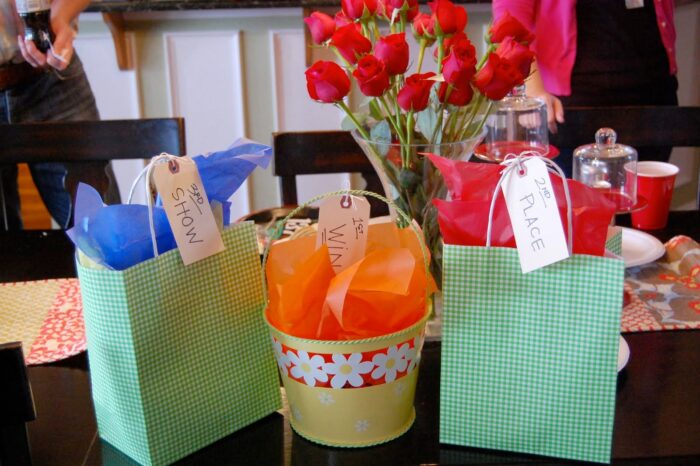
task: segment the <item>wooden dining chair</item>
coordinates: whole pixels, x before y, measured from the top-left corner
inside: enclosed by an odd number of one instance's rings
[[[637,148],[655,148],[667,146],[678,147],[700,147],[700,107],[646,106],[620,106],[616,107],[571,107],[565,109],[565,123],[559,125],[557,133],[550,136],[550,143],[561,149],[573,149],[581,145],[594,142],[594,134],[600,127],[612,127],[617,133],[619,142]]]
[[[110,180],[105,170],[110,161],[122,159],[147,159],[162,152],[178,155],[185,154],[185,139],[184,118],[162,118],[156,119],[115,120],[73,122],[0,124],[0,160],[4,163],[24,163],[61,162],[66,164],[67,173],[64,186],[74,200],[78,182],[84,182],[94,187],[104,198],[110,190]],[[69,277],[75,275],[72,243],[61,230],[28,230],[24,231],[0,231],[0,257],[4,261],[0,270],[0,282],[49,278]]]
[[[273,134],[274,174],[279,177],[283,204],[288,205],[298,204],[296,175],[346,173],[359,173],[366,182],[365,189],[377,193],[384,194],[383,188],[374,168],[348,131],[307,131],[303,132],[279,132]],[[385,215],[388,211],[386,205],[374,199],[369,199],[372,215]]]
[[[28,440],[26,423],[32,421],[36,418],[36,412],[26,369],[21,342],[4,342],[0,341],[0,404],[0,465],[15,466],[31,466],[31,457]]]
[[[110,161],[122,159],[146,159],[165,151],[175,155],[183,155],[185,150],[184,118],[163,118],[156,119],[110,120],[96,121],[30,123],[8,124],[0,125],[0,160],[4,163],[26,163],[59,162],[66,164],[67,173],[65,183],[66,190],[74,197],[78,182],[84,182],[90,184],[104,196],[108,193],[111,181],[104,170]]]

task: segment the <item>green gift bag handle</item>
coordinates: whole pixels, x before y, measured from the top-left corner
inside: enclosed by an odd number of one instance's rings
[[[527,157],[539,157],[548,167],[548,171],[558,174],[562,178],[567,208],[567,247],[570,255],[573,255],[573,235],[572,206],[568,183],[566,176],[559,166],[551,160],[541,156],[536,152],[528,151],[512,157],[507,156],[501,164],[506,167],[503,171],[494,190],[490,206],[487,229],[486,244],[487,249],[491,247],[492,226],[496,200],[503,181],[509,173],[516,170],[520,173],[525,171],[525,167],[521,166],[524,159],[523,154],[533,154]]]
[[[329,197],[340,195],[361,196],[366,196],[374,198],[384,202],[394,210],[405,224],[410,226],[417,237],[421,248],[426,276],[429,281],[429,255],[425,241],[421,232],[409,216],[392,201],[381,195],[370,191],[360,190],[340,190],[315,196],[297,207],[293,210],[283,219],[278,224],[264,250],[262,262],[262,282],[264,295],[267,300],[268,290],[266,276],[266,266],[267,260],[272,243],[281,237],[285,224],[297,214],[311,204]],[[428,302],[428,290],[426,286],[426,305]]]

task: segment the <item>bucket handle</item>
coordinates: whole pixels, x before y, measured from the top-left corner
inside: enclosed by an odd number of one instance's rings
[[[403,223],[410,226],[417,237],[421,248],[426,276],[429,280],[430,276],[429,267],[429,255],[425,241],[421,232],[409,216],[392,201],[381,195],[370,191],[360,190],[339,190],[318,195],[310,199],[293,210],[283,219],[279,222],[264,250],[262,261],[262,285],[266,303],[268,299],[268,290],[266,276],[266,264],[270,249],[273,242],[280,238],[287,222],[298,213],[313,203],[336,195],[367,196],[377,199],[385,203],[395,211]],[[426,286],[426,306],[428,303],[428,289]]]

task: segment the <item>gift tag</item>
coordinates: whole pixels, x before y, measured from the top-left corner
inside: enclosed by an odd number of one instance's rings
[[[567,258],[569,254],[559,211],[546,165],[539,157],[529,157],[521,161],[522,170],[516,167],[507,174],[502,184],[502,188],[513,230],[520,259],[522,272],[526,273]]]
[[[363,258],[365,254],[370,207],[369,202],[363,197],[347,195],[338,195],[324,200],[320,207],[316,249],[325,243],[328,247],[330,259],[335,272],[339,273],[357,261]]]
[[[161,197],[170,224],[184,264],[188,265],[222,251],[225,249],[205,191],[195,163],[189,157],[183,157],[171,160],[167,163],[160,163],[155,165],[153,176],[156,188]]]

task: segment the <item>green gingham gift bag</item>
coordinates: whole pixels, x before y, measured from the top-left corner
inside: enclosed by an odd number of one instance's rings
[[[265,302],[260,279],[261,267],[254,224],[247,222],[226,228],[221,235],[226,250],[185,266],[179,250],[175,249],[121,271],[88,267],[78,262],[77,266],[83,302],[93,399],[100,437],[140,463],[146,465],[161,465],[174,462],[270,414],[281,407],[279,381],[266,327],[258,312]]]
[[[576,255],[526,274],[522,274],[517,250],[503,247],[461,246],[445,244],[443,258],[444,276],[443,285],[444,301],[440,396],[440,441],[447,444],[519,452],[603,463],[610,462],[617,376],[616,370],[623,288],[624,266],[620,260],[584,255]]]

